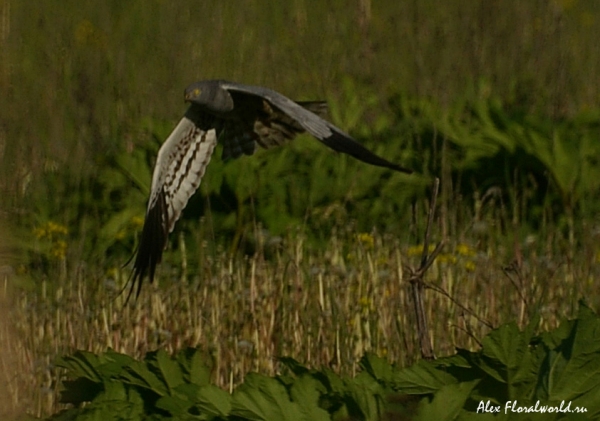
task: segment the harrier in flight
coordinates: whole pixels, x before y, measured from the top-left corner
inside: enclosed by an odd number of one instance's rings
[[[185,100],[191,104],[185,114],[159,150],[152,178],[151,191],[141,238],[134,264],[128,301],[137,283],[136,296],[139,296],[144,278],[148,276],[152,282],[170,233],[189,199],[197,190],[218,140],[223,144],[222,159],[238,158],[243,154],[252,155],[258,146],[268,148],[284,144],[293,139],[299,133],[307,132],[333,150],[345,153],[366,163],[405,173],[412,171],[390,162],[368,150],[343,131],[321,117],[326,113],[327,106],[325,102],[296,102],[270,89],[220,80],[209,80],[195,83],[185,88]]]

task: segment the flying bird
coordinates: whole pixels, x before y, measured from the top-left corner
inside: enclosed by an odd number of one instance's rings
[[[247,85],[221,80],[198,81],[184,90],[185,101],[191,103],[183,117],[160,148],[153,173],[151,190],[140,242],[135,258],[127,303],[137,285],[136,298],[140,293],[145,276],[152,282],[170,233],[190,198],[198,188],[218,140],[223,146],[222,159],[238,158],[242,155],[252,155],[258,147],[269,148],[287,143],[300,133],[307,132],[333,150],[347,154],[366,163],[405,173],[413,171],[390,162],[368,150],[343,131],[323,118],[327,109],[326,103],[321,101],[307,102],[296,102],[275,91],[263,87]]]

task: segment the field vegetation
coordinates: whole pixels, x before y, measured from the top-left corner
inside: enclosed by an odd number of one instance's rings
[[[473,2],[334,0],[327,2],[170,2],[158,1],[41,3],[34,8],[9,0],[0,0],[0,268],[2,295],[0,334],[4,413],[48,416],[64,406],[57,402],[64,369],[56,365],[57,358],[81,350],[102,353],[110,349],[139,358],[160,347],[172,354],[189,346],[201,348],[212,362],[211,382],[231,392],[251,370],[274,376],[284,368],[277,357],[288,356],[311,368],[327,367],[340,376],[356,374],[367,351],[405,368],[421,358],[408,278],[420,262],[434,177],[441,180],[431,240],[444,246],[427,275],[425,303],[434,354],[451,355],[457,347],[477,351],[489,330],[511,321],[523,329],[539,315],[538,330],[555,329],[562,318],[575,316],[581,298],[598,309],[600,173],[600,45],[597,41],[600,5],[592,0]],[[298,100],[326,99],[331,120],[376,152],[417,172],[413,175],[393,174],[332,153],[309,137],[301,137],[289,147],[256,153],[255,157],[222,163],[218,149],[200,188],[173,232],[155,285],[146,285],[137,303],[125,307],[122,291],[131,270],[123,265],[135,249],[142,224],[156,151],[184,110],[181,92],[188,83],[212,77],[268,86]]]

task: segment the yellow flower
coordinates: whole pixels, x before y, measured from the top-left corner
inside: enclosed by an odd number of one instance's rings
[[[140,216],[135,216],[131,218],[131,223],[136,230],[142,228],[144,223],[144,218]]]
[[[365,248],[370,249],[374,247],[374,238],[371,234],[367,233],[359,233],[358,235],[357,233],[357,238],[358,242],[362,244]]]
[[[50,253],[53,258],[60,260],[65,259],[66,255],[67,245],[66,241],[62,240],[58,240],[53,243]]]
[[[117,278],[117,277],[119,274],[119,269],[114,267],[110,268],[109,268],[106,273],[107,277],[112,278]]]
[[[456,251],[459,255],[466,256],[474,256],[476,255],[476,251],[468,245],[466,244],[461,243],[456,246]]]
[[[475,263],[472,261],[467,261],[465,264],[465,269],[470,272],[474,271],[476,267]]]
[[[451,254],[445,253],[446,254],[442,254],[438,255],[437,260],[438,263],[446,263],[455,264],[457,261],[457,257]]]
[[[47,233],[45,228],[41,227],[38,227],[34,229],[33,232],[36,238],[41,239],[45,237],[46,237]]]
[[[67,242],[64,238],[68,235],[68,230],[66,226],[52,221],[49,221],[34,229],[33,233],[38,240],[45,240],[50,245],[49,252],[49,257],[60,260],[64,259],[66,256],[67,246]]]
[[[422,254],[424,246],[423,244],[419,245],[411,246],[407,249],[407,254],[410,256],[419,256]],[[431,244],[428,248],[428,252],[433,252],[435,249],[435,245]]]
[[[54,222],[50,221],[47,225],[47,229],[50,234],[58,234],[65,235],[69,232],[66,226],[58,224]]]
[[[58,236],[68,235],[68,230],[66,226],[51,221],[35,228],[33,231],[34,235],[39,239],[46,238],[52,239]]]

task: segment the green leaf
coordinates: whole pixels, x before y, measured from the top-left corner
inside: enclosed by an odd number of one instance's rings
[[[77,351],[73,356],[65,356],[57,360],[57,366],[68,369],[70,373],[73,377],[77,376],[84,377],[95,382],[101,382],[101,377],[95,369],[100,365],[100,358],[94,354],[86,351]]]
[[[502,411],[500,414],[484,413],[469,412],[462,410],[456,419],[459,421],[493,421],[508,420],[509,416],[504,414]]]
[[[370,374],[375,380],[383,382],[385,384],[389,384],[393,380],[395,371],[391,364],[388,361],[373,354],[365,354],[360,361],[360,366]]]
[[[534,356],[529,345],[532,334],[531,330],[522,333],[514,322],[500,327],[489,334],[482,340],[483,350],[475,362],[483,371],[506,386],[506,393],[503,399],[509,400],[525,398],[535,381],[535,371],[537,367]]]
[[[178,362],[171,358],[162,348],[154,353],[148,353],[145,360],[151,368],[155,368],[160,375],[168,388],[171,391],[178,386],[184,383],[183,374],[182,370]]]
[[[327,421],[331,419],[328,412],[319,406],[320,398],[326,391],[325,386],[311,375],[309,374],[304,374],[296,379],[290,389],[290,395],[293,401],[299,404],[299,409],[305,419],[317,421]]]
[[[98,395],[95,400],[96,402],[109,401],[114,401],[121,400],[125,401],[129,399],[128,398],[127,389],[123,383],[115,380],[108,380],[103,383],[104,388],[103,392]]]
[[[387,390],[366,372],[360,372],[354,379],[346,381],[347,389],[347,406],[351,417],[355,418],[358,417],[362,419],[376,421],[381,419],[384,414],[388,395],[391,393],[391,390]]]
[[[208,357],[199,350],[194,348],[187,348],[177,353],[176,359],[184,373],[186,380],[193,384],[200,386],[208,385],[210,380],[210,369],[205,362]]]
[[[118,377],[123,371],[126,366],[134,362],[136,360],[131,357],[123,354],[119,354],[113,351],[108,352],[100,355],[100,360],[101,364],[97,367],[97,371],[103,379],[113,379]]]
[[[177,417],[188,414],[188,409],[193,406],[193,402],[174,396],[162,396],[156,401],[155,407],[169,412],[172,416]]]
[[[456,378],[450,374],[437,368],[434,364],[422,360],[412,366],[398,370],[394,375],[393,381],[395,389],[403,393],[412,394],[426,394],[433,393],[447,385],[457,383]]]
[[[196,405],[199,410],[210,417],[228,417],[232,409],[232,397],[230,394],[214,385],[207,385],[200,388],[196,396]]]
[[[538,398],[555,403],[572,401],[573,405],[586,407],[590,411],[586,414],[591,417],[600,416],[600,357],[600,318],[584,305],[580,304],[579,316],[574,322],[566,323],[570,328],[569,334],[553,349],[547,348],[553,341],[545,342],[547,353],[539,374],[536,394]]]
[[[428,398],[423,399],[419,405],[417,420],[422,420],[451,421],[457,419],[461,411],[475,386],[479,383],[479,380],[472,380],[474,381],[446,385],[440,388],[434,395],[432,401]]]
[[[136,361],[127,366],[121,376],[124,382],[132,385],[151,390],[160,396],[168,395],[169,392],[163,379],[159,378],[154,372],[149,369],[145,363]]]
[[[320,372],[312,374],[325,385],[328,391],[334,394],[341,395],[345,393],[346,389],[346,385],[344,381],[335,373],[329,369],[325,369]]]
[[[276,420],[287,421],[300,421],[304,420],[309,421],[300,410],[298,404],[291,401],[285,388],[278,380],[250,372],[246,377],[244,383],[233,393],[231,416],[235,416],[245,418],[249,420],[266,421]]]

